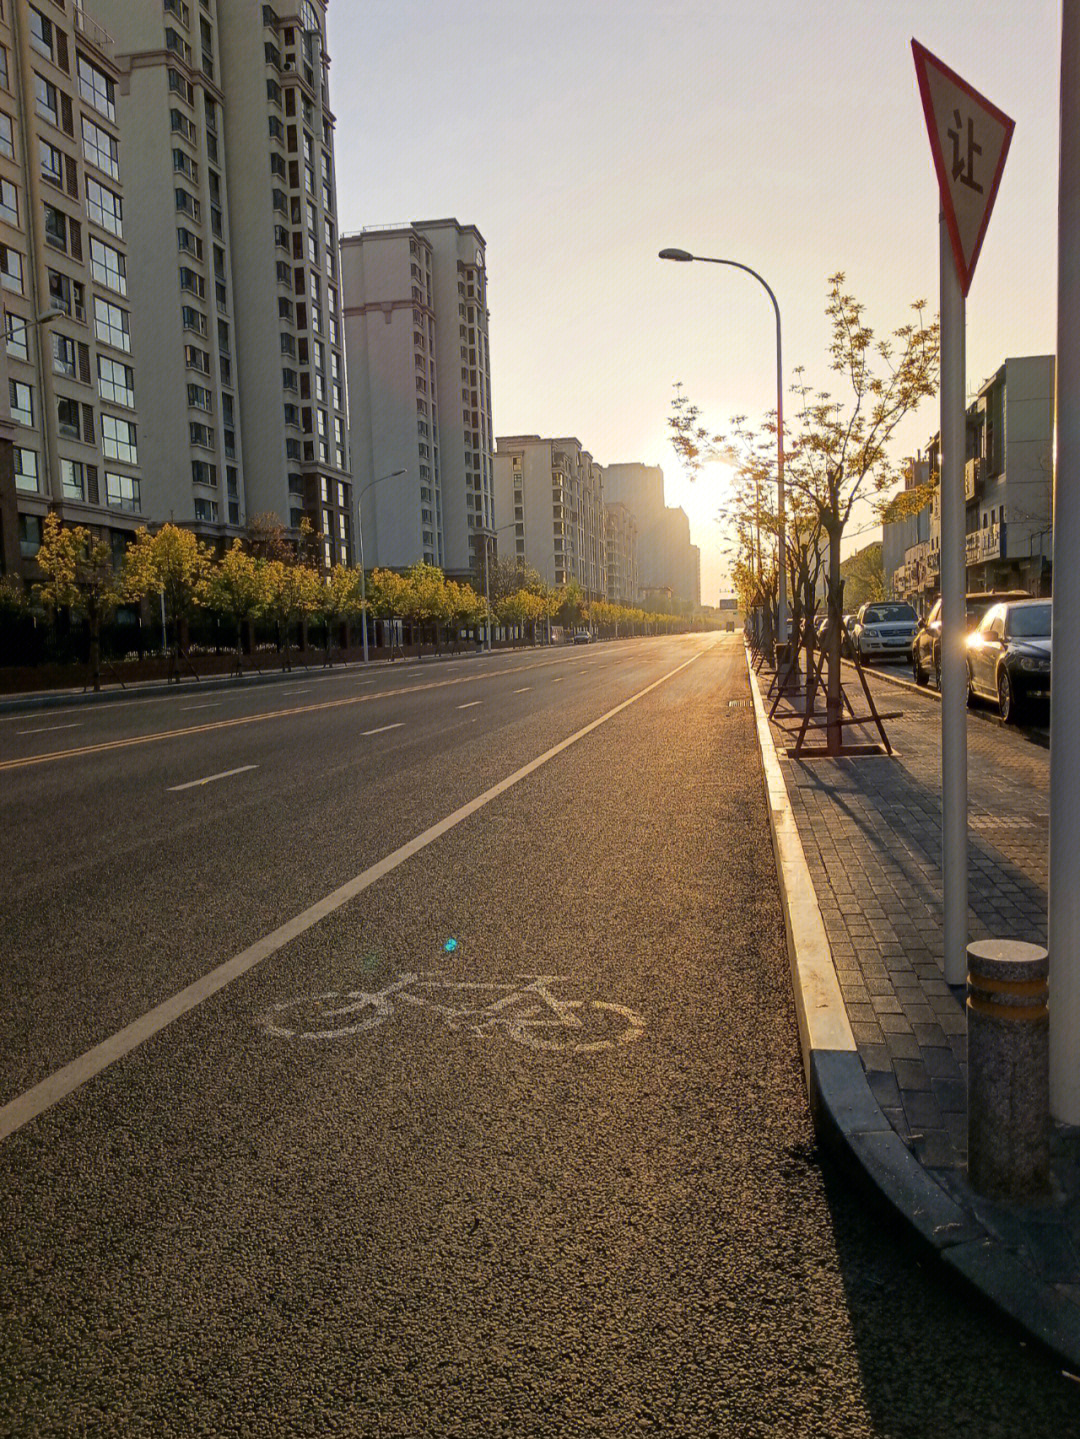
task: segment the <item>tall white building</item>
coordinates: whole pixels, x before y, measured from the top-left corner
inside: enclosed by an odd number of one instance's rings
[[[494,539],[494,486],[485,243],[477,228],[446,219],[384,229],[371,229],[343,238],[341,245],[346,347],[349,370],[352,465],[362,522],[365,564],[402,569],[422,560],[440,566],[451,576],[480,578]]]
[[[630,508],[620,501],[605,504],[606,576],[607,598],[609,602],[634,607],[639,603],[637,522]]]
[[[118,104],[120,77],[110,36],[84,7],[11,0],[0,8],[0,283],[4,313],[6,414],[14,469],[3,497],[5,565],[31,577],[45,514],[52,508],[65,523],[85,525],[119,551],[157,501],[156,481],[146,467],[146,431],[140,407],[147,394],[141,370],[137,385],[127,276],[133,235],[129,218],[136,204],[126,168],[126,137]]]
[[[119,106],[140,200],[129,208],[133,312],[137,346],[148,356],[147,419],[157,494],[152,518],[187,523],[210,539],[236,533],[255,514],[272,512],[295,531],[305,517],[319,535],[323,564],[352,560],[352,499],[347,447],[345,371],[338,265],[333,116],[329,106],[325,0],[162,0],[100,0],[114,38],[122,80]]]
[[[536,570],[548,584],[558,586],[575,580],[589,598],[604,599],[607,593],[604,471],[575,437],[547,438],[530,435],[497,438],[495,468],[496,515],[499,530],[505,525],[511,542],[503,548]]]

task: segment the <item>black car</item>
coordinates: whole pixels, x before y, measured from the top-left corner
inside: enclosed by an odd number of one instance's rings
[[[927,685],[932,671],[939,690],[941,677],[941,618],[942,600],[937,598],[925,622],[920,622],[920,628],[912,644],[912,669],[915,682],[920,685]],[[1027,591],[971,592],[965,596],[966,628],[969,632],[977,625],[989,608],[995,604],[1031,598]]]
[[[1050,696],[1052,603],[1049,599],[1028,599],[996,604],[987,611],[967,642],[968,702],[984,697],[997,702],[1002,722],[1014,723],[1033,700],[1046,700]]]

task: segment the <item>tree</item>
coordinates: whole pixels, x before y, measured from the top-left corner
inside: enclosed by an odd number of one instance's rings
[[[337,564],[333,568],[320,589],[318,612],[325,622],[326,632],[325,642],[326,664],[332,666],[331,647],[333,629],[362,614],[363,608],[360,593],[360,570]]]
[[[267,590],[267,612],[276,620],[283,645],[283,669],[291,672],[291,628],[294,623],[300,622],[317,611],[320,603],[320,582],[316,571],[305,565],[276,559],[265,562]]]
[[[367,601],[372,613],[385,622],[393,622],[405,616],[408,583],[404,577],[389,569],[375,568],[367,583]],[[393,642],[390,647],[390,657],[393,658]]]
[[[167,523],[154,536],[144,527],[140,527],[125,556],[123,568],[123,586],[126,598],[140,600],[152,594],[163,595],[167,623],[173,627],[168,678],[179,680],[179,660],[182,652],[181,627],[198,605],[203,582],[212,562],[211,552],[192,532]]]
[[[792,388],[798,402],[792,435],[785,438],[785,480],[792,504],[803,504],[814,514],[828,542],[826,748],[831,755],[842,750],[840,658],[844,584],[841,568],[841,543],[856,504],[881,500],[901,479],[888,450],[899,424],[938,389],[939,331],[937,320],[924,320],[925,301],[916,301],[911,307],[914,318],[880,341],[865,320],[864,307],[846,290],[843,271],[829,278],[826,311],[831,329],[829,348],[831,369],[842,377],[848,397],[839,400],[825,390],[814,391],[798,368]],[[698,421],[697,411],[684,400],[671,419],[676,446],[692,476],[703,461],[730,453],[726,435],[708,435]],[[752,438],[755,477],[765,494],[775,492],[775,459],[768,459],[768,447],[776,444],[777,416],[773,411]]]
[[[857,610],[862,604],[886,598],[882,542],[875,541],[851,555],[841,563],[841,569],[844,581],[844,596],[845,604],[849,610]]]
[[[433,628],[436,654],[440,647],[440,626],[449,616],[445,577],[438,567],[419,561],[408,570],[405,577],[406,585],[403,594],[403,614],[418,628],[422,647],[424,627],[430,624]]]
[[[572,579],[557,589],[558,606],[556,612],[560,624],[566,628],[574,628],[583,621],[585,610],[585,596],[576,580]]]
[[[243,627],[260,616],[266,609],[269,597],[266,562],[245,552],[242,542],[237,538],[218,564],[207,569],[200,582],[197,598],[199,603],[215,613],[233,620],[236,625],[236,669],[242,669]]]
[[[73,616],[87,620],[90,636],[90,662],[94,692],[100,691],[101,656],[101,627],[124,597],[114,566],[111,549],[107,541],[94,539],[89,530],[82,526],[63,528],[56,513],[49,513],[44,520],[42,543],[36,555],[37,564],[47,578],[34,586],[34,593],[53,617],[59,609],[67,609]]]

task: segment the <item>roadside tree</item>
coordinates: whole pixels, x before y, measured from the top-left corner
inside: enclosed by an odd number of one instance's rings
[[[168,680],[179,682],[179,661],[184,652],[182,629],[198,605],[202,583],[212,563],[211,551],[189,531],[167,523],[153,535],[143,526],[137,531],[135,541],[126,552],[122,572],[125,597],[132,600],[141,600],[157,593],[163,597],[167,625],[172,629]]]
[[[124,597],[113,562],[111,549],[107,541],[94,539],[89,530],[82,526],[63,528],[55,512],[45,517],[41,545],[36,556],[37,564],[47,578],[34,586],[34,593],[54,620],[59,610],[66,609],[73,618],[85,620],[89,628],[91,670],[93,691],[100,691],[101,661],[101,627]]]
[[[197,595],[198,602],[210,611],[233,621],[236,626],[236,668],[239,673],[242,669],[244,626],[254,622],[267,608],[269,591],[266,561],[255,558],[245,551],[242,541],[237,538],[219,563],[208,568],[201,579]]]

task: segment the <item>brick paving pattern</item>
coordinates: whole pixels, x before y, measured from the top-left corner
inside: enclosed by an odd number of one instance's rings
[[[1052,1158],[1059,1202],[1043,1210],[1010,1211],[973,1196],[966,1183],[966,1028],[963,991],[946,985],[942,972],[940,708],[935,702],[880,681],[870,681],[878,709],[905,711],[886,725],[896,756],[794,761],[786,757],[794,738],[774,724],[773,733],[852,1028],[871,1088],[891,1125],[938,1182],[1024,1259],[1080,1304],[1080,1133],[1055,1128]],[[974,717],[969,722],[969,935],[1046,943],[1049,798],[1049,751]]]

